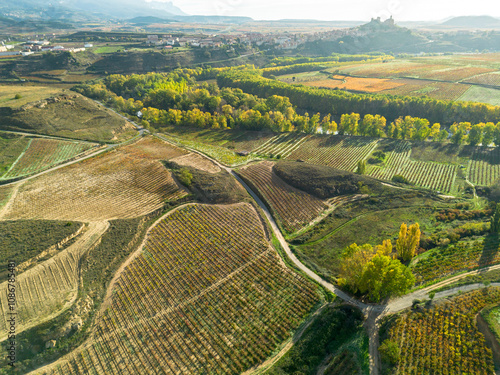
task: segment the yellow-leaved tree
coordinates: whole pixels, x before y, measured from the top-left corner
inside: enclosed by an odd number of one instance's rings
[[[419,245],[421,233],[418,222],[408,227],[404,222],[400,228],[399,236],[396,242],[396,249],[398,257],[404,261],[408,261],[412,259],[415,255],[417,246]]]

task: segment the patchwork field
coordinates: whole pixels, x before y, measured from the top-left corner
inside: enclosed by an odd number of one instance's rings
[[[297,326],[318,299],[313,286],[284,267],[274,251],[270,248],[255,210],[248,203],[228,206],[189,205],[169,214],[149,232],[144,249],[121,273],[108,307],[97,320],[91,339],[75,353],[37,373],[47,374],[76,374],[86,372],[100,374],[173,373],[240,373],[265,359]]]
[[[284,82],[324,88],[341,89],[356,92],[374,93],[395,95],[426,96],[441,100],[450,100],[475,101],[499,106],[499,94],[496,87],[500,87],[500,75],[498,71],[500,67],[496,59],[498,54],[482,54],[477,56],[461,55],[403,58],[384,61],[349,64],[343,64],[327,70],[284,75],[277,77]],[[480,86],[482,85],[491,86],[491,88]]]
[[[185,154],[185,152],[164,142],[151,138],[145,138],[136,143],[57,170],[28,181],[21,185],[14,200],[2,218],[7,219],[42,219],[96,221],[120,218],[129,218],[141,216],[162,207],[167,200],[175,200],[187,195],[186,191],[178,186],[171,174],[158,159],[165,160]]]

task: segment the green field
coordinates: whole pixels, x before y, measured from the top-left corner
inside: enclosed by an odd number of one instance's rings
[[[497,106],[500,105],[500,89],[489,88],[477,86],[473,86],[467,90],[458,100],[465,101],[470,101],[481,102]]]

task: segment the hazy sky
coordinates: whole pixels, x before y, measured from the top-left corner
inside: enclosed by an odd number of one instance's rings
[[[368,20],[372,17],[380,16],[385,18],[391,15],[398,21],[427,20],[439,20],[449,17],[465,15],[489,15],[500,18],[500,2],[496,0],[350,0],[169,0],[189,14],[248,16],[257,19],[282,19],[286,18],[303,19],[336,20]]]

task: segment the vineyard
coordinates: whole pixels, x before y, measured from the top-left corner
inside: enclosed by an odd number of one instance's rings
[[[171,162],[173,162],[180,166],[186,166],[195,168],[199,170],[205,171],[211,173],[217,173],[221,171],[220,167],[208,159],[199,155],[195,153],[190,153],[190,154],[179,156],[172,159],[171,158]]]
[[[456,177],[457,171],[457,166],[448,164],[426,162],[410,160],[400,174],[407,179],[411,183],[421,187],[443,192],[448,192],[452,191]]]
[[[163,206],[166,200],[175,200],[187,195],[186,191],[178,186],[171,174],[157,158],[166,159],[184,154],[178,149],[158,140],[147,138],[136,143],[54,171],[25,182],[20,188],[15,200],[4,215],[4,219],[26,219],[33,218],[63,220],[98,221],[142,216]]]
[[[264,155],[277,156],[275,157],[285,158],[288,156],[310,137],[306,136],[290,133],[284,133],[275,136],[271,138],[266,142],[257,148],[253,150],[253,153]]]
[[[319,215],[328,207],[325,202],[313,196],[291,186],[278,177],[272,170],[273,166],[273,162],[260,162],[260,163],[241,168],[238,173],[256,189],[271,208],[273,212],[286,231],[290,233],[294,232],[307,225]]]
[[[311,163],[328,166],[352,172],[356,170],[358,161],[365,159],[376,147],[378,140],[374,140],[370,138],[356,137],[328,136],[317,136],[310,137],[295,150],[287,156],[287,159],[296,160],[303,160]]]
[[[381,144],[390,145],[395,149],[386,153],[386,159],[383,167],[381,166],[369,165],[367,168],[367,175],[380,179],[391,180],[394,175],[400,175],[409,160],[411,152],[411,143],[404,141],[388,141],[384,140],[379,143]]]
[[[44,170],[61,163],[95,147],[95,144],[75,142],[70,142],[40,138],[36,138],[31,140],[28,148],[2,177],[6,179],[14,178],[35,173]]]
[[[17,333],[56,315],[71,304],[76,295],[79,281],[79,260],[91,247],[95,245],[110,225],[106,222],[95,222],[90,224],[84,234],[79,237],[77,241],[66,249],[58,253],[48,260],[18,275],[16,279],[17,321]],[[7,293],[8,283],[4,282],[0,284],[0,333],[0,342],[6,338],[8,314]]]
[[[500,74],[496,72],[497,73],[490,73],[478,75],[471,78],[469,78],[464,82],[470,83],[487,85],[494,86],[500,86]]]
[[[477,329],[475,319],[476,314],[487,305],[500,302],[500,291],[496,288],[490,288],[472,292],[437,304],[432,308],[427,308],[419,312],[410,312],[396,318],[390,325],[388,336],[401,350],[400,359],[393,372],[395,374],[476,374],[494,374],[494,368],[491,350],[486,346],[484,337]]]
[[[499,244],[495,238],[485,238],[487,239],[472,241],[462,241],[432,251],[427,253],[412,265],[412,270],[416,277],[417,283],[423,283],[448,276],[460,271],[468,271],[496,264],[500,262]]]
[[[256,212],[249,203],[227,206],[189,205],[171,213],[151,230],[142,253],[133,260],[120,275],[109,306],[97,320],[91,339],[76,352],[39,373],[62,374],[155,374],[159,372],[173,374],[201,373],[220,374],[238,374],[265,359],[287,338],[318,300],[313,285],[281,265],[276,253],[269,247]]]
[[[468,180],[475,185],[486,186],[490,185],[495,181],[500,178],[500,151],[496,148],[476,147],[469,163],[467,172]]]
[[[0,177],[4,175],[9,169],[12,164],[17,160],[24,150],[28,147],[30,141],[27,137],[22,137],[12,136],[9,134],[0,133]]]

